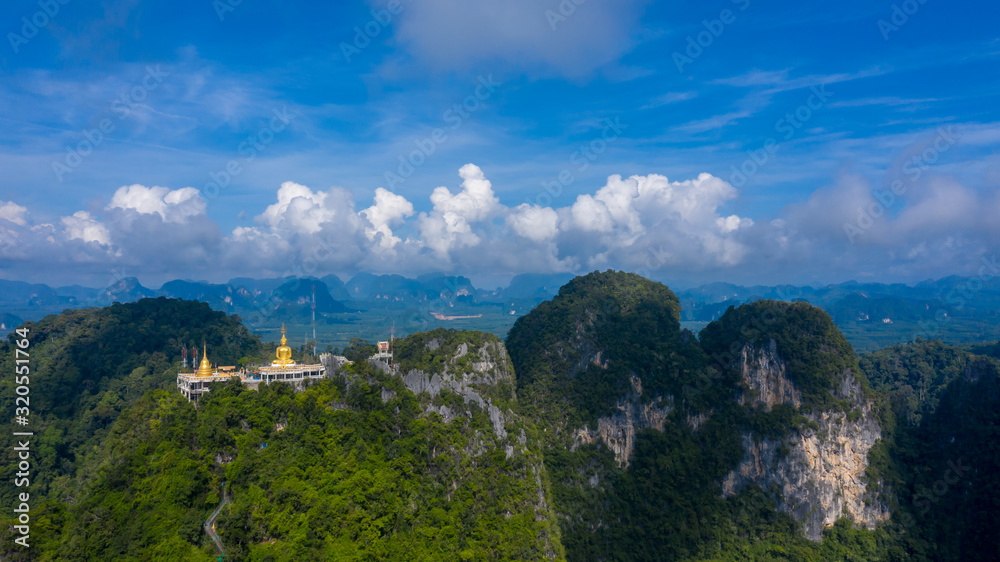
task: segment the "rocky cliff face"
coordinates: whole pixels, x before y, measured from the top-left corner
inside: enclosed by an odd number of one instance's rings
[[[642,381],[635,375],[630,375],[632,390],[624,397],[618,400],[615,413],[598,419],[596,431],[585,426],[574,432],[572,450],[583,444],[601,442],[613,452],[619,467],[627,468],[634,448],[636,432],[643,429],[652,428],[662,431],[667,417],[674,409],[672,397],[657,396],[650,402],[642,403]]]
[[[459,360],[464,358],[470,353],[468,344],[460,344],[454,357],[450,360],[442,373],[430,375],[420,370],[412,370],[402,375],[403,382],[410,391],[417,395],[426,392],[432,399],[440,395],[443,390],[447,389],[462,397],[465,404],[475,404],[488,413],[497,439],[504,440],[509,435],[504,421],[514,415],[510,410],[501,410],[489,396],[483,396],[504,383],[513,389],[514,383],[514,374],[506,351],[501,342],[489,342],[476,349],[467,370],[458,366]],[[436,405],[432,404],[425,405],[425,411],[436,411],[447,421],[464,414],[447,405]],[[440,344],[433,339],[428,345],[434,350]]]
[[[798,408],[801,404],[801,394],[795,386],[787,377],[787,369],[784,361],[778,356],[775,341],[771,340],[766,349],[756,349],[749,345],[743,347],[741,355],[741,368],[742,382],[745,388],[739,399],[741,405],[751,405],[769,411],[777,404],[789,404]]]
[[[741,435],[745,453],[741,464],[723,480],[723,496],[731,496],[750,483],[767,490],[778,488],[777,507],[802,523],[806,537],[819,541],[823,530],[845,514],[858,525],[871,529],[889,517],[888,506],[867,491],[866,473],[869,449],[882,437],[881,428],[874,416],[871,401],[865,398],[852,372],[846,370],[833,394],[849,403],[851,412],[825,411],[804,413],[812,426],[795,430],[780,439],[758,438],[748,432]],[[801,400],[799,391],[786,375],[785,363],[778,354],[772,339],[767,347],[743,346],[741,367],[743,392],[739,403],[764,411],[770,411],[775,405],[786,404],[799,407]]]
[[[409,337],[412,346],[407,359],[399,361],[400,371],[392,371],[385,362],[375,361],[375,365],[388,375],[400,379],[402,386],[395,385],[395,390],[383,387],[380,395],[384,404],[397,398],[397,394],[414,393],[425,417],[438,414],[445,423],[463,426],[461,439],[452,443],[447,450],[435,449],[434,455],[447,455],[467,468],[466,477],[474,474],[471,468],[487,462],[497,470],[515,472],[531,491],[527,502],[521,506],[535,521],[542,522],[546,530],[537,537],[545,559],[561,559],[563,555],[557,525],[544,479],[545,470],[539,451],[528,442],[538,438],[516,413],[515,376],[505,345],[494,338],[484,338],[473,333],[441,330]],[[506,463],[497,463],[495,454],[498,450],[503,452]]]

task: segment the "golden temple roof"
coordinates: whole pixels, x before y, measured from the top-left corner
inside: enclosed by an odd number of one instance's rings
[[[198,369],[195,374],[200,377],[207,377],[213,375],[213,370],[210,362],[207,356],[207,344],[203,349],[204,353]]]

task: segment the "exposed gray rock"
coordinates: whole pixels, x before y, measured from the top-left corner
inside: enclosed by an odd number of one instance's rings
[[[872,402],[864,398],[859,384],[850,370],[846,370],[835,390],[837,397],[847,400],[860,415],[852,422],[846,412],[808,412],[804,416],[818,425],[818,430],[808,428],[793,432],[782,439],[757,439],[746,431],[742,437],[745,454],[739,466],[724,478],[722,485],[724,498],[736,494],[746,485],[754,484],[766,490],[776,487],[780,493],[776,500],[778,509],[790,515],[802,524],[805,537],[820,541],[824,529],[846,514],[858,525],[871,529],[889,517],[888,507],[877,497],[869,492],[865,473],[868,466],[868,453],[881,436],[881,428],[874,416]],[[785,367],[772,341],[766,349],[744,348],[742,371],[746,398],[749,403],[769,411],[776,404],[800,405],[800,392],[786,376]],[[783,458],[779,452],[783,449],[787,453]]]
[[[642,388],[641,380],[633,374],[630,378],[633,391],[618,401],[616,411],[613,415],[599,418],[597,430],[591,430],[586,426],[574,432],[571,450],[575,450],[579,445],[600,442],[612,451],[619,466],[627,467],[634,448],[636,432],[642,429],[652,428],[662,431],[667,417],[674,409],[672,396],[665,398],[658,396],[651,402],[641,403]]]
[[[443,373],[430,375],[420,370],[412,370],[402,376],[403,383],[409,390],[418,395],[426,391],[432,398],[437,396],[446,388],[461,396],[466,404],[474,404],[488,413],[498,439],[506,439],[508,434],[505,425],[505,413],[476,390],[475,386],[485,386],[494,387],[504,379],[513,382],[513,373],[509,366],[509,361],[497,361],[497,357],[502,358],[506,356],[506,351],[501,343],[488,343],[479,349],[478,360],[472,363],[472,372],[454,372],[450,370],[455,361],[469,353],[467,344],[463,343],[458,346],[455,357],[447,363]],[[439,341],[435,348],[441,346]],[[427,344],[435,343],[436,339]]]
[[[374,366],[383,372],[391,374],[393,372],[393,368],[389,365],[388,361],[383,359],[369,358],[368,361]]]
[[[507,432],[504,423],[504,417],[502,411],[497,407],[491,404],[488,407],[489,416],[497,434],[498,438],[503,439],[507,438]]]
[[[445,423],[449,423],[458,416],[446,405],[436,406],[430,405],[424,410],[428,413],[436,413],[440,415],[443,419]]]
[[[438,395],[443,387],[443,380],[439,374],[432,377],[422,371],[414,370],[403,376],[403,381],[407,388],[415,394],[419,394],[423,392],[428,392],[432,397]]]
[[[215,454],[214,459],[216,465],[221,466],[231,463],[235,459],[235,455],[231,453],[224,453],[220,452]]]
[[[686,416],[686,423],[696,432],[709,418],[714,413],[714,409],[710,409],[709,411],[696,414],[688,412]]]
[[[740,404],[748,404],[763,407],[764,411],[770,411],[773,406],[779,404],[790,404],[796,407],[801,406],[801,393],[786,376],[786,364],[777,354],[776,343],[772,338],[767,349],[756,349],[746,344],[742,351],[742,376],[745,387],[744,393],[740,398]]]

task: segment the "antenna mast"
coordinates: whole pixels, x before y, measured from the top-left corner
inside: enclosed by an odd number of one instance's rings
[[[316,355],[316,307],[315,286],[315,282],[312,285],[312,312],[313,344],[313,356],[315,361]]]

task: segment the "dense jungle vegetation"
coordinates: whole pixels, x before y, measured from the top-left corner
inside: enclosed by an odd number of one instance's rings
[[[1000,558],[1000,389],[999,342],[961,348],[926,339],[857,356],[825,312],[804,303],[761,301],[729,309],[697,335],[679,328],[680,304],[670,289],[632,274],[602,272],[578,278],[515,324],[505,343],[490,334],[439,329],[395,341],[399,373],[388,372],[366,361],[375,348],[358,339],[344,351],[355,362],[302,392],[280,383],[252,391],[236,383],[216,385],[196,409],[174,389],[182,347],[207,345],[212,363],[235,365],[262,361],[274,351],[241,325],[239,318],[212,311],[204,304],[163,298],[70,311],[25,325],[30,329],[32,462],[31,549],[14,545],[9,511],[0,527],[0,555],[9,560],[213,560],[217,554],[201,525],[227,497],[215,526],[231,560],[963,560]],[[890,508],[891,518],[873,531],[855,528],[846,517],[825,531],[821,542],[806,540],[797,521],[777,508],[777,490],[749,486],[724,499],[720,482],[742,459],[741,435],[774,439],[809,428],[802,418],[811,412],[850,410],[833,392],[842,373],[850,372],[878,415],[883,437],[869,454],[868,484]],[[803,397],[801,408],[778,407],[766,412],[740,404],[739,352],[746,345],[776,348]],[[503,436],[487,409],[446,387],[434,396],[409,390],[401,377],[413,370],[459,381],[476,367],[483,345],[511,354],[491,367],[496,387],[475,389],[502,407]],[[662,429],[639,428],[624,464],[603,443],[580,440],[579,429],[597,430],[600,422],[629,412],[630,404],[662,410]],[[14,442],[8,437],[1,464],[0,502],[13,505]],[[13,373],[13,335],[0,344],[0,369]],[[0,377],[2,403],[13,405],[13,376]]]

